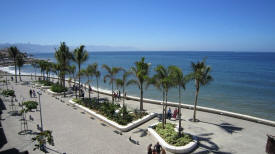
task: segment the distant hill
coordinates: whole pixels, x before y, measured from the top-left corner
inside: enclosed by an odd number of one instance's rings
[[[46,53],[55,52],[55,48],[59,47],[57,46],[59,45],[44,45],[25,43],[17,43],[11,44],[9,43],[5,43],[1,44],[0,42],[0,49],[8,48],[8,47],[12,46],[16,46],[21,52],[34,53]],[[115,46],[97,45],[99,46],[93,45],[88,45],[87,47],[86,45],[86,50],[89,51],[137,51],[138,49],[133,47],[121,46]],[[70,50],[72,50],[77,47],[71,46],[70,45]]]

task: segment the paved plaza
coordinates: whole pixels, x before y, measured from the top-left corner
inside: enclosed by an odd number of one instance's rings
[[[61,98],[58,100],[45,92],[42,91],[41,100],[43,119],[44,130],[52,130],[54,139],[55,146],[48,146],[48,153],[85,154],[124,154],[135,153],[137,154],[146,153],[147,146],[151,143],[155,145],[156,141],[147,131],[148,126],[159,121],[161,117],[157,117],[128,132],[120,134],[118,130],[99,120],[68,102],[72,97]],[[192,153],[254,153],[256,154],[265,153],[266,134],[271,134],[275,132],[275,127],[268,126],[247,121],[224,116],[198,111],[197,116],[200,122],[195,123],[188,121],[192,116],[192,110],[182,109],[182,124],[185,132],[198,136],[199,140],[199,147]],[[15,148],[21,151],[27,150],[31,153],[41,153],[39,150],[33,151],[34,145],[31,140],[35,133],[40,131],[37,128],[37,124],[40,124],[40,118],[39,111],[29,112],[27,118],[30,114],[33,120],[28,120],[28,129],[31,130],[28,134],[20,134],[21,128],[21,116],[14,115],[11,111],[20,110],[18,103],[23,100],[34,100],[38,101],[38,98],[30,98],[29,93],[29,89],[39,90],[29,85],[25,85],[10,83],[9,88],[15,89],[18,102],[15,102],[16,106],[12,107],[10,100],[6,99],[1,96],[3,101],[2,105],[3,111],[1,122],[1,126],[6,142],[1,138],[0,153],[8,149]],[[144,108],[150,112],[162,113],[162,106],[145,103]],[[139,102],[126,100],[127,107],[131,109],[139,108]],[[101,95],[99,97],[106,97],[110,99],[109,96]],[[92,97],[97,95],[93,92]],[[133,140],[129,141],[130,135]],[[122,101],[118,101],[115,103],[122,103]],[[65,101],[61,103],[60,99]],[[170,121],[176,123],[179,121]]]

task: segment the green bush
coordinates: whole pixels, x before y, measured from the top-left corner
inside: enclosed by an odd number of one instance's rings
[[[174,130],[175,126],[175,124],[168,123],[165,125],[165,129],[162,128],[162,123],[159,123],[159,124],[155,126],[155,129],[158,134],[168,143],[175,146],[183,146],[187,144],[192,141],[192,137],[190,135],[186,134],[182,134],[181,137],[179,137],[177,132]]]
[[[45,86],[52,86],[54,83],[48,80],[41,80],[37,82]]]
[[[59,84],[53,84],[51,87],[51,91],[58,93],[66,92],[67,90],[67,88],[62,86]]]
[[[33,109],[37,109],[38,103],[35,101],[25,101],[27,102],[23,102],[23,106],[25,106],[28,111],[31,111]]]
[[[14,90],[6,89],[8,90],[3,90],[1,94],[5,96],[6,97],[11,96],[15,96],[15,94]]]
[[[142,115],[137,115],[133,113],[131,114],[128,112],[126,106],[125,106],[121,108],[119,104],[115,104],[111,103],[108,101],[106,101],[102,103],[98,103],[96,98],[92,99],[86,98],[82,99],[73,99],[73,101],[79,104],[87,107],[93,110],[94,110],[100,114],[103,115],[109,119],[114,121],[121,125],[126,125],[133,121],[136,117],[140,117]],[[120,110],[116,115],[115,112],[118,109],[120,109]],[[146,115],[145,113],[144,115]]]

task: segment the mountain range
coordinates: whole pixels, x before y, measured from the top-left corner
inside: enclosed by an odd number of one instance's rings
[[[55,49],[58,48],[59,45],[45,45],[26,43],[0,43],[0,49],[8,48],[8,47],[12,46],[16,46],[21,52],[34,53],[48,53],[55,52]],[[117,46],[99,45],[89,45],[84,48],[88,51],[137,51],[138,49],[134,47],[121,46]],[[70,50],[72,50],[76,48],[78,46],[69,46]]]

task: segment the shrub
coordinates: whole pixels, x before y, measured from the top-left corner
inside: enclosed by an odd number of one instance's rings
[[[95,110],[102,115],[103,115],[109,119],[114,121],[121,125],[126,125],[134,120],[136,116],[135,114],[131,114],[127,111],[127,107],[125,106],[121,108],[119,104],[115,104],[111,103],[108,101],[102,102],[104,103],[99,103],[96,98],[88,99],[90,98],[85,98],[83,99],[73,99],[73,101],[79,104],[87,107],[91,109]],[[116,115],[115,112],[118,109],[120,109],[120,110]]]
[[[15,96],[15,94],[14,90],[6,89],[8,90],[3,90],[1,94],[5,96],[6,97],[11,96]]]
[[[35,101],[25,101],[27,102],[23,102],[23,106],[25,106],[27,110],[27,111],[31,111],[33,109],[37,109],[38,103]]]
[[[177,132],[174,130],[175,126],[175,124],[168,123],[165,125],[165,129],[162,129],[162,123],[159,123],[159,124],[155,126],[155,129],[158,134],[168,143],[175,146],[183,146],[187,144],[192,141],[192,139],[190,135],[186,134],[182,134],[182,135],[183,136],[179,137]]]
[[[67,88],[62,86],[59,84],[53,84],[51,87],[51,91],[58,93],[66,92],[67,90]]]
[[[45,86],[52,86],[54,83],[48,80],[41,80],[37,82]]]

